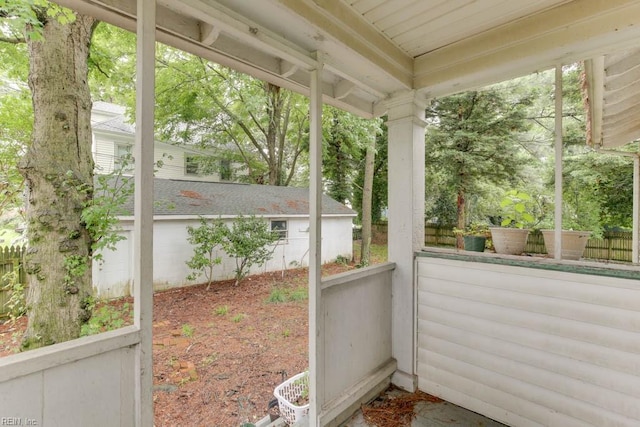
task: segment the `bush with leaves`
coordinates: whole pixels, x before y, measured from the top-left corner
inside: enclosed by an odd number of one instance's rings
[[[249,272],[252,265],[261,266],[272,258],[275,246],[270,247],[279,240],[279,233],[270,230],[267,222],[260,218],[253,216],[239,216],[232,223],[232,228],[227,232],[222,244],[223,250],[231,257],[235,258],[236,266],[235,272],[236,286]]]
[[[204,274],[207,279],[207,288],[208,290],[213,279],[213,267],[221,263],[221,259],[217,254],[216,248],[221,248],[228,230],[227,226],[220,220],[210,221],[201,217],[199,227],[187,226],[188,238],[188,242],[194,245],[194,252],[193,257],[185,263],[193,271],[187,276],[187,280],[196,280],[200,275]]]
[[[253,265],[261,266],[273,256],[274,244],[279,240],[279,233],[270,230],[267,222],[254,216],[239,216],[232,221],[230,229],[221,219],[211,221],[201,217],[199,227],[188,227],[188,241],[194,245],[194,256],[186,263],[193,271],[186,279],[194,280],[204,273],[208,280],[207,290],[212,282],[214,266],[221,263],[221,258],[216,255],[218,248],[222,249],[229,257],[234,258],[236,263],[235,274],[236,286],[248,273]]]

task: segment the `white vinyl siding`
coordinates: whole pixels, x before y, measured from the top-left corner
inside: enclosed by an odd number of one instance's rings
[[[418,280],[417,369],[420,389],[510,425],[527,426],[640,426],[640,326],[640,281],[581,274],[425,257],[419,257],[417,263]]]

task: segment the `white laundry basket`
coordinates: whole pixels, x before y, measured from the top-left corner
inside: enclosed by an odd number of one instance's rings
[[[309,381],[308,372],[303,372],[292,377],[276,387],[274,391],[274,395],[278,400],[280,415],[288,424],[293,424],[298,421],[309,412],[309,404],[299,406],[293,403],[306,393],[308,396]]]

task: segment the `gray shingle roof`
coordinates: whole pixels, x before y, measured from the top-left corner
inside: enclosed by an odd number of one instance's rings
[[[161,215],[254,215],[259,216],[266,215],[273,216],[304,215],[309,215],[309,190],[305,188],[242,184],[236,183],[202,182],[165,179],[155,178],[154,183],[154,215]],[[323,214],[353,216],[357,213],[353,210],[323,194],[322,207]],[[133,211],[133,201],[131,198],[125,207],[130,216]]]
[[[135,126],[126,122],[125,116],[118,116],[99,122],[92,125],[93,130],[103,130],[122,133],[130,135],[135,135]]]

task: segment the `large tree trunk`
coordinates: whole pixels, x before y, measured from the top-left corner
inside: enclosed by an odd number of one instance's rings
[[[91,239],[81,220],[82,209],[92,197],[93,185],[93,162],[91,152],[91,101],[87,78],[87,62],[91,37],[96,19],[78,15],[73,23],[64,25],[46,16],[42,11],[44,41],[28,41],[30,62],[29,79],[35,118],[32,144],[20,164],[20,169],[26,180],[28,190],[27,217],[27,233],[29,247],[25,261],[25,270],[28,276],[28,326],[22,344],[24,350],[74,339],[80,335],[81,326],[90,316],[88,306],[92,292],[90,251]]]
[[[375,153],[375,149],[373,145],[369,145],[366,150],[365,161],[365,169],[363,190],[362,211],[362,229],[361,252],[361,265],[364,266],[369,265],[370,261],[370,250],[372,231],[372,205],[373,183],[374,173]]]

